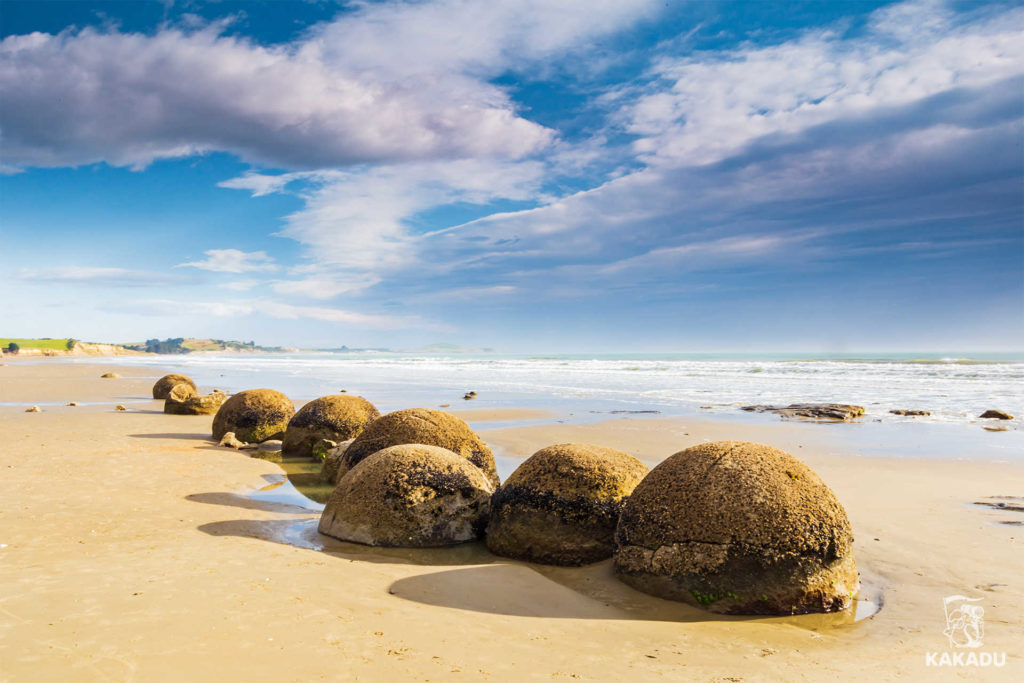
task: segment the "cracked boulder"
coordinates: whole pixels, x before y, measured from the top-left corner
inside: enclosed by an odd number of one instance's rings
[[[294,406],[288,397],[281,393],[270,389],[254,389],[240,392],[232,396],[221,405],[213,420],[212,433],[213,439],[218,441],[228,432],[234,432],[239,440],[253,444],[283,437],[289,421],[295,413]]]
[[[383,449],[362,460],[341,478],[326,505],[319,523],[319,532],[341,540],[376,546],[401,547],[431,547],[452,545],[482,538],[485,529],[493,487],[483,471],[458,454],[440,447],[420,444],[403,444]]]
[[[702,444],[676,453],[654,468],[636,488],[625,504],[616,531],[615,571],[621,580],[639,590],[663,598],[685,602],[722,613],[778,615],[837,611],[849,607],[860,584],[852,550],[853,537],[847,515],[833,493],[812,470],[794,457],[778,449],[754,443],[726,441]]]
[[[162,377],[152,386],[152,395],[154,399],[167,399],[172,389],[179,384],[183,384],[189,387],[194,394],[198,394],[198,390],[197,386],[192,379],[187,376],[180,374],[172,373]]]
[[[628,454],[604,447],[584,444],[560,444],[543,448],[521,464],[493,496],[487,533],[487,546],[495,554],[538,563],[569,566],[583,565],[612,557],[614,531],[624,502],[649,470],[645,465]]]
[[[304,405],[289,421],[284,438],[283,454],[288,457],[299,457],[312,458],[314,446],[322,439],[339,442],[355,438],[371,422],[381,416],[375,406],[362,397],[342,394],[319,397]]]
[[[421,444],[435,446],[449,450],[461,456],[483,471],[495,489],[499,483],[494,458],[490,449],[464,421],[448,413],[430,409],[416,408],[396,411],[379,418],[368,425],[347,449],[338,466],[337,475],[339,479],[349,470],[377,451],[396,445],[407,444]]]
[[[170,390],[165,400],[164,409],[165,414],[188,415],[211,415],[216,414],[227,398],[226,394],[216,391],[206,395],[197,395],[193,385],[178,383]]]

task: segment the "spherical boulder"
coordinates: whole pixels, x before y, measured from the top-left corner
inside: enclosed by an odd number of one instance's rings
[[[480,538],[484,534],[493,487],[483,472],[462,456],[440,447],[418,444],[403,444],[383,449],[362,460],[341,478],[326,505],[319,523],[319,532],[342,540],[377,546],[404,547],[430,547],[452,545]]]
[[[646,465],[628,454],[604,447],[584,444],[560,444],[543,448],[521,464],[492,497],[486,546],[498,555],[546,564],[573,566],[595,562],[611,557],[614,549],[614,534],[623,503],[648,472]]]
[[[322,439],[338,442],[356,437],[368,423],[380,417],[378,410],[368,401],[361,397],[344,394],[337,394],[318,398],[304,405],[289,421],[284,439],[283,455],[290,457],[302,457],[311,458],[313,454],[313,446]]]
[[[482,470],[496,489],[499,483],[493,454],[489,448],[464,421],[448,413],[430,409],[415,408],[396,411],[383,416],[370,423],[347,449],[339,465],[338,472],[339,478],[364,459],[377,451],[400,444],[421,444],[437,446],[452,451],[465,458]]]
[[[615,571],[621,580],[635,588],[660,597],[691,603],[720,613],[774,615],[837,611],[849,606],[860,584],[852,550],[853,537],[847,515],[831,490],[805,464],[781,450],[754,443],[728,441],[702,444],[676,453],[654,468],[633,492],[625,504],[616,531]]]
[[[172,373],[162,377],[152,386],[152,394],[154,399],[167,399],[172,389],[179,384],[184,384],[190,387],[194,393],[198,394],[198,388],[191,378],[181,374]]]
[[[288,397],[281,393],[270,389],[256,389],[239,392],[225,401],[214,417],[212,431],[213,439],[219,441],[227,431],[234,432],[239,440],[249,443],[260,443],[267,440],[282,438],[289,421],[295,413],[294,406]]]

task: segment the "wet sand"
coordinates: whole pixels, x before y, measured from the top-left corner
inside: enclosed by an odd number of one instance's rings
[[[845,452],[835,433],[808,425],[751,426],[708,421],[628,418],[583,425],[514,426],[482,433],[501,455],[522,457],[547,444],[576,439],[619,448],[652,463],[695,442],[725,438],[764,441],[802,457],[833,488],[849,513],[856,537],[855,551],[866,585],[863,596],[883,603],[876,615],[854,622],[849,614],[784,618],[727,618],[642,595],[613,580],[609,561],[581,569],[546,568],[494,558],[480,544],[423,551],[374,549],[334,541],[315,534],[316,511],[250,493],[283,481],[280,467],[209,443],[210,417],[163,416],[161,402],[147,399],[157,373],[146,368],[9,362],[0,369],[0,427],[8,439],[0,459],[0,680],[451,680],[581,679],[586,680],[713,680],[950,679],[1019,680],[1024,672],[1024,558],[1021,527],[999,523],[1019,520],[1022,513],[971,504],[990,496],[1024,496],[1024,466],[861,456]],[[986,630],[983,651],[1007,652],[1002,669],[943,671],[924,667],[927,651],[949,652],[941,598],[957,594],[983,597]],[[42,405],[43,413],[24,414],[25,403]],[[99,374],[114,370],[124,379],[100,379]]]

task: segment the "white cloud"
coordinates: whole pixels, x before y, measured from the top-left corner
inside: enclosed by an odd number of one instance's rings
[[[122,287],[126,286],[137,287],[177,284],[184,282],[184,278],[169,274],[112,267],[95,267],[67,266],[48,268],[26,268],[18,270],[15,274],[15,279],[28,283],[86,284],[96,286]]]
[[[585,49],[589,41],[652,14],[654,1],[572,0],[556,3],[534,0],[391,2],[357,5],[290,45],[268,47],[219,33],[221,24],[193,31],[165,27],[154,35],[89,30],[9,36],[0,42],[0,116],[6,165],[63,166],[105,161],[115,165],[145,166],[156,159],[186,156],[213,150],[232,152],[248,160],[283,168],[323,168],[365,163],[481,157],[519,158],[544,148],[553,138],[553,131],[520,117],[505,91],[488,81],[507,70],[563,56],[568,49]]]
[[[276,291],[325,298],[369,287],[380,281],[381,274],[394,271],[416,261],[422,239],[410,223],[410,218],[423,210],[456,202],[482,205],[498,199],[527,200],[537,197],[545,170],[543,163],[531,161],[461,160],[445,162],[425,162],[367,168],[357,172],[327,171],[273,176],[273,183],[279,192],[295,181],[307,181],[310,187],[298,191],[305,201],[305,208],[286,217],[285,226],[278,234],[298,241],[304,245],[310,264],[308,277],[300,280],[276,282]],[[250,173],[220,185],[261,193],[267,185],[259,174]]]
[[[279,280],[272,283],[271,288],[277,293],[321,300],[331,299],[345,293],[358,292],[381,282],[379,277],[368,275],[349,277],[336,273],[325,272],[296,280]]]
[[[177,267],[192,267],[209,271],[232,273],[237,273],[263,271],[274,271],[279,269],[272,258],[262,251],[246,252],[236,249],[214,249],[203,252],[208,257],[204,260],[181,263]]]
[[[939,2],[911,2],[885,8],[872,15],[866,36],[850,39],[831,29],[809,31],[796,40],[766,47],[745,46],[716,53],[703,52],[683,58],[662,58],[651,71],[656,80],[647,92],[623,108],[621,119],[628,132],[641,136],[634,147],[649,164],[696,165],[718,162],[755,140],[769,136],[792,135],[829,122],[884,113],[884,109],[907,105],[956,88],[980,88],[1024,73],[1024,10],[1014,9],[956,26],[953,15]]]
[[[153,316],[208,316],[222,318],[235,318],[242,317],[255,319],[266,318],[281,320],[312,320],[345,325],[355,330],[385,330],[416,329],[448,331],[449,327],[426,321],[417,316],[399,316],[370,314],[330,307],[295,305],[271,299],[257,298],[223,302],[197,301],[182,301],[163,299],[129,302],[113,302],[103,306],[108,310]]]

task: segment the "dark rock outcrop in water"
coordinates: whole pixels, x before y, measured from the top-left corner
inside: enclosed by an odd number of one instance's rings
[[[1000,410],[991,409],[987,410],[978,417],[988,419],[1010,420],[1014,419],[1012,415]]]
[[[383,416],[369,424],[346,451],[339,465],[339,477],[358,464],[361,460],[382,449],[401,444],[422,444],[436,446],[453,451],[484,471],[495,488],[499,483],[494,458],[490,449],[464,421],[448,413],[432,409],[416,408],[396,411]]]
[[[633,456],[612,449],[586,444],[559,444],[542,449],[523,462],[493,496],[487,533],[487,546],[493,553],[507,557],[546,564],[574,566],[595,562],[611,557],[614,547],[614,531],[624,502],[649,469]]]
[[[313,457],[313,446],[322,439],[338,442],[355,438],[371,422],[381,416],[375,406],[362,397],[342,394],[319,397],[305,405],[289,420],[284,438],[283,454],[288,457]]]
[[[183,384],[191,388],[192,392],[198,395],[198,388],[192,379],[187,376],[180,374],[172,373],[162,377],[153,385],[152,392],[153,399],[167,399],[172,389],[179,384]]]
[[[905,409],[893,409],[888,412],[891,414],[902,416],[929,416],[931,415],[930,411],[923,410]]]
[[[375,546],[406,547],[430,547],[451,545],[478,539],[484,534],[493,487],[483,471],[458,454],[442,448],[418,444],[404,444],[381,450],[364,459],[342,477],[326,505],[319,524],[319,532],[338,539]]]
[[[836,611],[849,607],[860,584],[852,551],[853,536],[846,513],[830,489],[803,463],[779,449],[748,442],[715,442],[695,446],[669,457],[650,472],[626,501],[616,531],[615,572],[625,583],[652,595],[698,605],[719,613],[776,615]]]
[[[864,415],[865,409],[861,406],[847,404],[823,403],[821,404],[791,404],[785,407],[779,406],[760,405],[742,406],[742,410],[750,412],[773,412],[785,417],[800,417],[814,419],[824,419],[842,421],[848,421]]]
[[[220,407],[213,421],[212,434],[213,438],[218,441],[229,431],[234,432],[239,440],[249,443],[259,443],[269,440],[282,438],[289,421],[295,413],[294,406],[288,397],[281,393],[270,389],[256,389],[241,392],[232,396]]]

